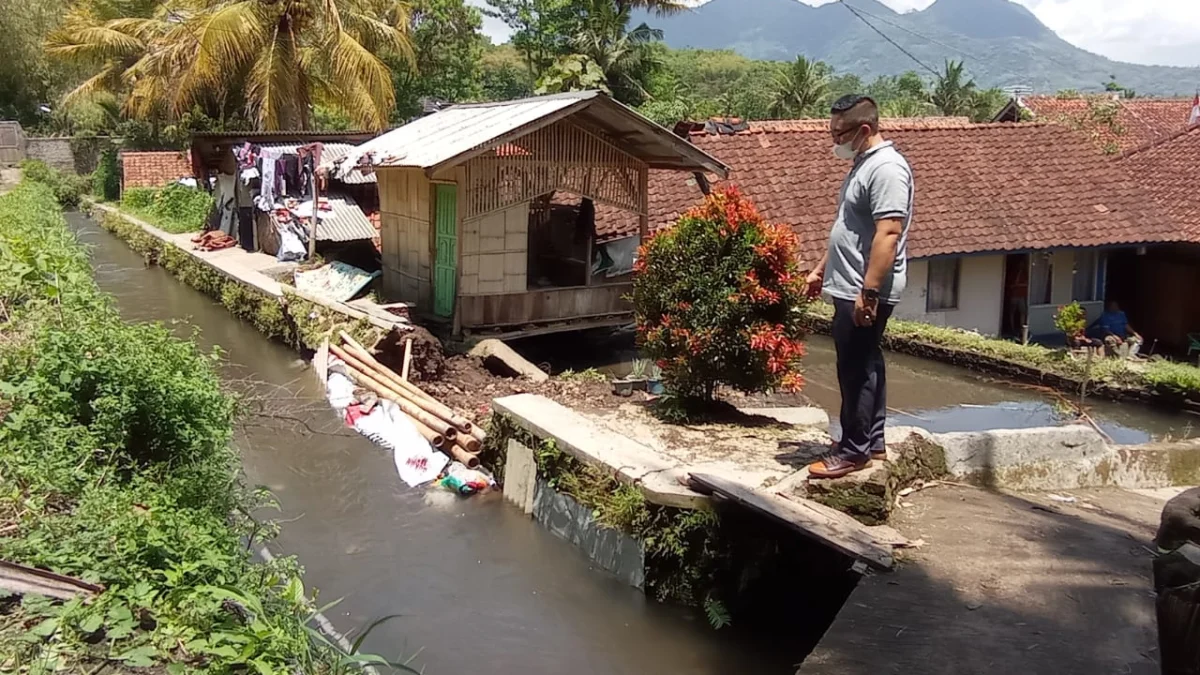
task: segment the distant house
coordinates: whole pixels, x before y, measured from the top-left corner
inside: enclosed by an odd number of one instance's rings
[[[1113,94],[1074,97],[1040,96],[1015,97],[996,115],[995,122],[1035,121],[1059,123],[1081,132],[1106,154],[1116,155],[1174,135],[1187,127],[1191,117],[1194,98],[1140,98],[1126,99]]]
[[[1108,292],[1131,281],[1109,261],[1136,255],[1140,247],[1162,245],[1186,239],[1143,190],[1132,184],[1119,166],[1103,157],[1086,140],[1049,123],[975,125],[954,118],[884,120],[883,131],[912,162],[916,179],[915,216],[909,239],[909,285],[896,314],[904,318],[971,329],[990,335],[1019,335],[1025,322],[1031,335],[1054,334],[1053,317],[1058,305],[1077,299],[1096,317]],[[835,213],[837,193],[850,164],[834,158],[826,121],[798,121],[694,126],[688,140],[732,167],[728,181],[741,187],[768,219],[790,224],[801,237],[803,262],[811,266],[822,254]],[[701,198],[705,186],[722,184],[716,177],[652,172],[649,188],[651,229],[667,227]],[[635,223],[610,211],[597,211],[597,231],[613,239],[635,232]],[[1024,304],[1029,308],[1025,320],[1009,310]]]
[[[1130,180],[1152,197],[1155,204],[1185,236],[1188,243],[1151,249],[1134,260],[1130,274],[1133,284],[1126,291],[1125,305],[1136,309],[1135,326],[1147,333],[1163,336],[1164,344],[1178,351],[1186,350],[1185,335],[1200,333],[1200,295],[1194,291],[1200,288],[1200,173],[1196,170],[1200,159],[1200,126],[1193,126],[1122,154],[1116,162],[1126,170]]]

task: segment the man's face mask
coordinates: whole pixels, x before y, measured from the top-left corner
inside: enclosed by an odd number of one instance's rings
[[[847,160],[852,160],[857,156],[857,152],[854,146],[858,140],[861,127],[855,129],[853,135],[845,142],[837,144],[837,140],[845,136],[850,131],[847,130],[841,133],[834,133],[834,139],[835,143],[833,147],[833,154],[840,159]]]

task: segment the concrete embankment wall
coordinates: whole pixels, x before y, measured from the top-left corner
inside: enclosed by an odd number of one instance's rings
[[[922,435],[944,449],[950,475],[986,486],[1024,490],[1059,490],[1088,487],[1115,487],[1139,489],[1200,485],[1200,440],[1130,446],[1111,446],[1091,427],[1080,425],[1069,426],[936,434],[917,429],[904,429]]]

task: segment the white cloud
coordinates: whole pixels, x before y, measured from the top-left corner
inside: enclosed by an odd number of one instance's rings
[[[1200,66],[1200,0],[1014,0],[1030,9],[1044,23],[1066,40],[1080,47],[1116,60],[1148,64]],[[509,31],[501,21],[484,17],[484,32],[494,41],[505,41]],[[880,0],[885,4],[900,12],[922,9],[932,4],[933,0]],[[837,0],[804,0],[807,4],[820,5]],[[485,0],[467,0],[472,5],[485,6]]]

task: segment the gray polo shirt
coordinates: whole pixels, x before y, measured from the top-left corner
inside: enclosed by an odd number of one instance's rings
[[[829,237],[827,264],[823,287],[825,293],[834,298],[854,301],[861,292],[878,219],[897,218],[902,220],[902,229],[890,278],[886,280],[880,290],[881,301],[888,304],[898,304],[907,282],[907,236],[913,210],[913,176],[908,162],[888,140],[857,156],[842,186],[836,220]]]

